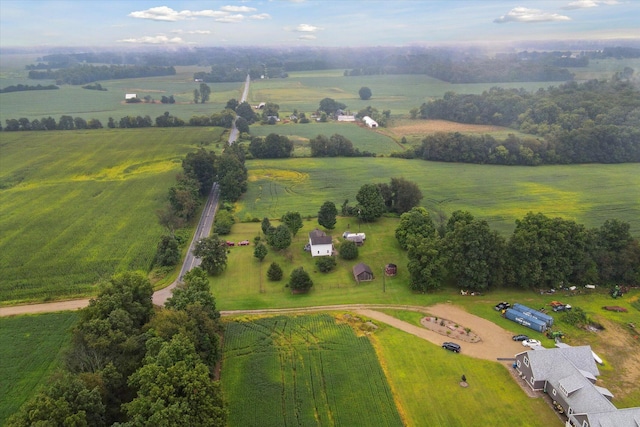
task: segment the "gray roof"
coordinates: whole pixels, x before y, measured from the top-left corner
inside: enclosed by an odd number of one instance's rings
[[[363,263],[358,263],[360,264],[356,264],[353,268],[353,271],[354,275],[359,276],[361,273],[366,272],[372,274],[373,274],[371,268],[367,265]]]
[[[613,412],[600,412],[588,413],[587,416],[591,427],[636,427],[640,426],[640,407],[633,407],[635,408],[620,409]]]
[[[309,233],[309,238],[311,245],[316,245],[331,244],[332,240],[331,236],[327,236],[323,231],[316,229]]]
[[[585,371],[593,376],[599,375],[599,371],[595,363],[590,346],[581,346],[577,347],[555,348],[542,351],[527,351],[535,380],[546,380],[548,384],[561,392],[567,392],[566,400],[576,414],[592,412],[607,412],[616,410],[615,406],[597,389],[581,371]]]

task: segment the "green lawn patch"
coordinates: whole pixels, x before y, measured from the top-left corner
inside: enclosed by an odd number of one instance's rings
[[[396,398],[408,425],[442,427],[482,425],[501,426],[545,426],[562,425],[552,409],[541,399],[533,399],[527,396],[509,374],[506,367],[498,363],[476,359],[444,350],[438,346],[393,328],[384,326],[374,334],[375,345]],[[459,385],[463,374],[469,385],[466,389]]]
[[[71,338],[70,329],[76,321],[77,314],[70,312],[0,318],[0,393],[0,425],[4,425],[9,416],[16,412],[24,402],[32,396],[35,389],[46,380],[53,371],[60,365],[63,352]]]

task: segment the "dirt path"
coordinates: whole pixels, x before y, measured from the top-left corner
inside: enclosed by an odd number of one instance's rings
[[[459,307],[449,304],[440,304],[428,307],[400,305],[391,305],[359,304],[357,305],[339,305],[299,308],[281,309],[245,310],[221,311],[222,316],[269,314],[293,314],[326,311],[350,311],[387,324],[418,337],[439,345],[446,341],[458,342],[462,347],[462,353],[474,357],[494,361],[499,358],[509,358],[526,349],[518,343],[511,340],[511,333],[507,331],[490,321],[471,314]],[[477,343],[470,343],[451,337],[447,337],[417,325],[413,325],[378,311],[382,309],[406,310],[415,311],[451,320],[465,327],[469,327],[480,336],[481,341]],[[0,316],[7,316],[23,314],[30,314],[80,309],[88,305],[89,299],[84,300],[64,301],[51,303],[6,307],[0,308]]]

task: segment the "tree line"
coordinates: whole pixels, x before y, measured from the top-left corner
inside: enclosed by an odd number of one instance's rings
[[[125,66],[109,65],[103,65],[97,66],[84,64],[75,66],[68,68],[61,68],[53,70],[31,70],[28,74],[28,78],[36,80],[51,79],[56,80],[56,84],[65,84],[78,85],[85,84],[101,80],[108,80],[160,76],[175,75],[177,70],[172,66],[129,65]]]
[[[79,319],[72,331],[72,344],[66,354],[64,369],[54,375],[42,389],[8,420],[8,426],[16,427],[39,425],[134,426],[155,424],[162,425],[176,425],[180,424],[222,426],[226,425],[227,414],[219,384],[215,376],[215,368],[221,356],[220,341],[222,330],[214,297],[210,294],[208,278],[203,270],[196,268],[187,273],[163,309],[154,309],[152,302],[153,289],[148,279],[139,273],[127,272],[116,275],[100,286],[98,296],[90,301],[89,306],[80,311]]]
[[[416,207],[403,214],[395,233],[400,246],[408,251],[411,288],[417,291],[428,292],[447,284],[466,290],[483,291],[503,286],[530,289],[554,289],[595,284],[605,286],[620,284],[635,286],[640,284],[640,243],[630,235],[630,224],[617,220],[607,220],[601,227],[589,229],[571,220],[548,217],[541,213],[529,213],[523,218],[516,221],[516,228],[507,240],[490,228],[486,221],[477,219],[469,212],[456,210],[446,222],[439,218],[436,224],[427,209]]]
[[[40,84],[36,85],[27,85],[19,84],[17,85],[11,85],[4,88],[0,89],[0,93],[7,93],[23,91],[48,90],[58,90],[59,87],[53,84],[44,86]]]
[[[506,126],[537,136],[533,138],[521,138],[510,136],[501,142],[490,136],[435,135],[424,138],[421,145],[412,152],[398,155],[433,160],[504,164],[558,164],[595,162],[606,163],[639,162],[640,155],[640,91],[630,80],[633,74],[632,70],[627,72],[626,77],[619,75],[608,81],[591,80],[583,83],[571,82],[532,93],[523,90],[494,88],[479,95],[461,95],[449,92],[441,99],[431,101],[411,110],[412,118],[449,120],[466,123]]]

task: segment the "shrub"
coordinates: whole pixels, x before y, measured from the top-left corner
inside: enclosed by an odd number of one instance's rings
[[[341,259],[348,260],[355,260],[358,256],[358,248],[355,242],[351,241],[345,241],[340,245],[339,250],[339,254]]]
[[[283,275],[283,271],[281,267],[275,262],[273,262],[270,266],[267,272],[267,276],[270,281],[278,281],[282,279]]]
[[[316,261],[316,265],[319,271],[323,273],[327,273],[334,269],[336,265],[336,261],[334,257],[328,256],[330,257],[318,257]]]

